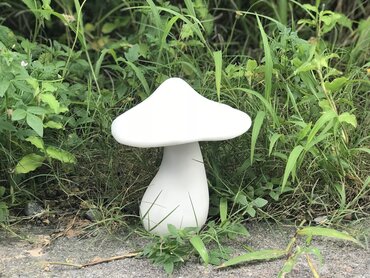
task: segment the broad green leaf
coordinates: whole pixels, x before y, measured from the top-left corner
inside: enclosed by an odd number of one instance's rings
[[[306,24],[310,26],[314,26],[316,25],[316,21],[312,19],[313,20],[307,19],[301,19],[299,20],[298,20],[297,24],[300,25],[304,25]]]
[[[246,207],[245,211],[252,217],[255,217],[256,213],[256,210],[251,206],[253,205],[248,205],[250,206]]]
[[[41,119],[37,116],[34,115],[30,113],[27,113],[26,120],[27,124],[41,137],[43,137],[43,123]]]
[[[12,112],[12,120],[15,121],[21,120],[25,118],[27,114],[27,112],[23,109],[17,109]]]
[[[39,137],[35,136],[31,136],[25,139],[25,141],[27,141],[34,145],[36,147],[41,150],[44,150],[44,144],[43,140]]]
[[[36,2],[37,1],[31,0],[22,0],[22,2],[26,4],[27,7],[31,10],[35,10],[37,9]]]
[[[31,85],[31,86],[33,90],[33,95],[36,96],[38,95],[40,91],[38,81],[34,78],[27,78],[26,80],[29,85]]]
[[[354,127],[356,128],[357,127],[357,123],[356,116],[347,112],[343,112],[345,113],[340,114],[338,117],[339,122],[342,123],[344,122],[350,124]]]
[[[256,207],[261,208],[267,204],[268,202],[268,201],[262,198],[259,197],[257,198],[254,200],[253,199],[253,203]]]
[[[251,163],[253,163],[253,162],[255,147],[261,128],[262,125],[265,117],[265,112],[263,111],[258,111],[258,112],[253,123],[252,133],[251,146]]]
[[[180,38],[181,40],[185,40],[190,38],[193,37],[194,34],[193,29],[194,28],[193,24],[184,23],[182,26],[180,34]]]
[[[53,158],[65,163],[76,163],[76,159],[74,155],[70,152],[50,146],[46,148],[46,152],[49,157]]]
[[[133,62],[137,61],[140,55],[139,53],[140,51],[140,46],[138,44],[136,44],[132,46],[128,49],[128,51],[124,54],[127,61],[134,63]]]
[[[53,121],[49,121],[45,123],[44,126],[46,128],[61,129],[63,128],[63,124],[58,122]]]
[[[0,97],[2,97],[6,94],[5,93],[7,90],[10,84],[10,80],[6,79],[0,79]]]
[[[297,165],[297,161],[300,155],[304,149],[304,147],[300,145],[298,145],[293,149],[288,158],[288,160],[285,169],[283,179],[282,186],[281,190],[284,190],[284,188],[291,173],[296,167]]]
[[[27,112],[32,114],[39,115],[43,115],[47,113],[45,112],[47,112],[45,108],[38,106],[30,106],[28,107],[27,108]]]
[[[282,257],[286,255],[286,251],[285,250],[273,249],[269,249],[265,250],[256,251],[248,253],[247,253],[243,255],[235,257],[225,262],[216,268],[223,268],[243,263],[254,261],[262,261],[266,260],[277,259]]]
[[[57,86],[56,88],[51,82],[44,81],[46,82],[42,82],[42,92],[55,92],[57,90]]]
[[[324,85],[326,89],[332,92],[336,92],[337,91],[343,87],[343,85],[345,85],[348,80],[349,79],[345,77],[335,78],[332,82],[325,82]]]
[[[212,53],[214,54],[213,55],[215,66],[215,77],[216,89],[218,100],[219,102],[220,100],[220,94],[222,71],[222,51],[216,51]]]
[[[60,105],[59,101],[55,98],[55,96],[49,93],[43,93],[40,98],[42,102],[43,102],[49,105],[49,106],[53,111],[56,115],[57,114],[60,112]]]
[[[190,241],[192,245],[201,257],[206,265],[209,263],[209,255],[207,250],[205,246],[203,241],[202,240],[199,235],[198,235],[191,237]]]
[[[250,72],[253,72],[257,67],[258,66],[256,60],[252,59],[248,59],[248,60],[246,64],[246,70]]]
[[[33,153],[25,156],[18,162],[14,170],[16,174],[27,173],[32,171],[40,167],[45,159],[45,157]]]
[[[353,237],[346,233],[338,231],[334,229],[329,228],[317,227],[306,227],[302,229],[299,229],[297,232],[298,235],[310,236],[308,237],[317,236],[321,236],[334,238],[344,240],[351,241],[362,246],[360,242]]]
[[[330,104],[330,102],[327,99],[319,101],[319,106],[322,108],[323,112],[330,111],[334,110],[333,109]]]
[[[105,22],[102,28],[102,33],[107,34],[111,33],[114,30],[118,27],[118,24],[109,22],[106,23]]]
[[[163,267],[165,271],[167,274],[171,274],[173,272],[174,268],[174,262],[170,261],[166,261],[168,262],[163,263]]]
[[[314,11],[312,12],[318,13],[318,9],[317,7],[310,4],[305,4],[301,5],[304,6],[302,7],[309,11]]]
[[[338,24],[339,24],[350,29],[352,28],[352,20],[351,20],[346,16],[343,14],[338,14],[341,16],[338,19]]]
[[[227,219],[227,199],[225,198],[221,198],[220,201],[220,207],[219,205],[220,215],[221,223],[225,222]]]

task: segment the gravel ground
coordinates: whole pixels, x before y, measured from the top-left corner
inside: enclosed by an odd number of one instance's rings
[[[103,258],[125,254],[145,245],[146,239],[133,236],[127,240],[122,237],[113,237],[109,235],[91,237],[82,239],[77,237],[68,238],[64,236],[52,241],[48,246],[40,249],[40,244],[48,242],[51,229],[27,226],[22,228],[36,243],[32,243],[12,237],[0,231],[0,277],[133,277],[168,277],[160,267],[153,265],[146,259],[129,258],[96,265],[80,269],[67,266],[57,265],[47,266],[46,261],[80,263],[85,263],[97,257]],[[316,260],[315,264],[318,268],[321,277],[370,277],[370,251],[358,247],[350,243],[328,239],[315,239],[312,244],[319,248],[324,258],[324,264],[320,267]],[[252,263],[224,270],[216,270],[213,266],[203,267],[195,258],[175,271],[171,277],[189,277],[193,278],[200,277],[220,277],[224,278],[239,277],[276,277],[285,260],[277,260],[259,263]],[[256,223],[247,225],[251,237],[230,242],[237,255],[243,252],[241,247],[244,243],[256,249],[271,248],[284,248],[294,233],[294,228],[277,226],[276,224]],[[305,260],[300,259],[291,273],[286,277],[313,277]]]

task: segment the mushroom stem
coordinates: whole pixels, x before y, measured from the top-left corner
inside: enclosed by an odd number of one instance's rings
[[[143,197],[140,207],[140,213],[145,229],[153,233],[161,235],[168,234],[167,224],[173,224],[177,229],[188,227],[201,227],[206,221],[208,213],[209,203],[208,187],[205,169],[199,144],[199,142],[164,147],[163,159],[158,172],[147,189]]]

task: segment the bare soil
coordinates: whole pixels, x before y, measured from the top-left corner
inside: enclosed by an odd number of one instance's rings
[[[133,235],[127,239],[126,234],[112,235],[105,233],[86,238],[82,238],[74,234],[59,236],[55,239],[51,240],[58,232],[47,227],[37,227],[30,225],[19,227],[18,232],[27,236],[28,240],[20,239],[0,230],[0,277],[138,277],[168,277],[161,267],[151,264],[147,259],[139,258],[126,258],[83,268],[61,265],[51,265],[47,262],[66,262],[72,264],[81,264],[95,260],[126,254],[145,246],[147,239]],[[318,238],[313,240],[313,245],[319,248],[324,259],[322,266],[316,258],[313,262],[321,277],[370,277],[370,252],[368,248],[362,248],[351,243],[325,238]],[[214,266],[204,266],[194,257],[191,261],[176,270],[171,277],[189,277],[193,278],[200,277],[276,277],[284,263],[284,259],[263,262],[244,264],[240,266],[217,271]],[[294,227],[284,227],[276,224],[262,223],[246,224],[251,236],[247,238],[242,238],[228,243],[234,248],[236,255],[245,252],[242,245],[248,245],[255,249],[280,248],[285,248],[295,231]],[[293,271],[285,277],[313,277],[305,258],[300,258],[296,264]],[[370,238],[370,220],[361,227],[363,238]]]

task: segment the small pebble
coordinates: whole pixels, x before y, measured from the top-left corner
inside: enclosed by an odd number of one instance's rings
[[[38,203],[35,201],[30,201],[28,202],[27,202],[24,208],[24,214],[27,216],[33,216],[42,212],[43,211],[43,207]]]

